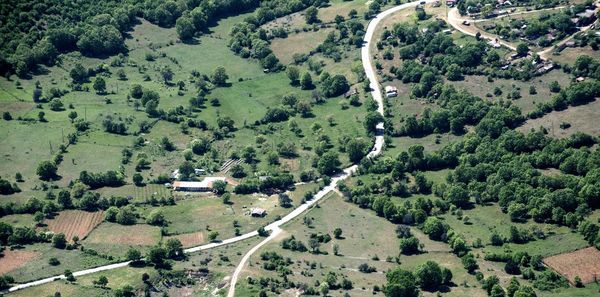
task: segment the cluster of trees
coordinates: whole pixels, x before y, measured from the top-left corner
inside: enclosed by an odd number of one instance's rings
[[[401,69],[395,68],[390,69],[392,73],[405,82],[418,82],[421,76],[426,76],[426,72],[432,72],[427,75],[435,75],[444,74],[451,80],[460,80],[463,74],[478,73],[477,67],[481,65],[491,65],[500,59],[497,53],[493,50],[483,41],[472,42],[462,46],[456,45],[451,37],[441,32],[447,25],[442,21],[430,24],[427,31],[423,33],[416,25],[405,23],[396,23],[392,29],[385,29],[377,45],[379,50],[383,50],[387,47],[384,53],[384,58],[393,58],[394,54],[390,48],[399,48],[399,57],[404,60],[413,60],[419,58],[417,62]],[[424,97],[429,90],[425,89],[418,92]],[[414,64],[422,65],[419,70]]]
[[[247,194],[259,192],[278,191],[285,191],[289,189],[294,186],[293,176],[289,174],[285,173],[277,174],[262,179],[254,178],[248,178],[244,179],[241,183],[234,188],[234,192],[237,194]]]
[[[0,12],[4,21],[0,29],[5,39],[0,44],[1,59],[0,70],[3,74],[14,72],[21,76],[25,76],[39,64],[54,65],[59,54],[79,49],[85,55],[102,57],[126,51],[123,35],[135,25],[137,17],[142,17],[162,27],[175,27],[181,40],[189,40],[212,25],[220,18],[258,8],[253,16],[247,18],[244,24],[252,27],[242,39],[232,35],[232,49],[249,45],[233,41],[238,40],[242,41],[262,37],[254,34],[258,26],[276,18],[313,6],[319,6],[327,2],[323,0],[299,1],[288,2],[277,0],[264,1],[246,0],[210,1],[206,0],[190,1],[178,3],[174,1],[107,1],[100,4],[90,1],[84,1],[75,5],[69,5],[51,0],[18,2],[9,0]],[[277,65],[278,61],[273,56],[264,63]],[[39,21],[44,22],[43,28],[38,25]]]
[[[352,17],[348,20],[345,20],[341,15],[335,18],[337,31],[333,31],[329,33],[324,41],[317,47],[315,51],[321,53],[325,56],[330,58],[337,62],[341,61],[343,46],[360,48],[363,44],[364,33],[364,27],[362,23]]]
[[[538,118],[553,111],[560,111],[572,106],[582,105],[594,101],[596,97],[600,96],[600,82],[596,80],[590,80],[572,84],[567,88],[561,91],[557,94],[553,96],[551,102],[542,103],[538,103],[535,110],[531,111],[528,115],[529,118]],[[577,71],[582,74],[595,75],[594,73],[588,72],[590,69],[582,66]]]
[[[7,180],[0,178],[0,194],[3,195],[9,195],[21,191],[17,184],[15,183],[12,184]]]
[[[440,290],[445,286],[450,285],[452,280],[452,273],[448,268],[442,267],[434,261],[428,261],[416,267],[413,272],[399,268],[389,271],[386,275],[387,283],[383,290],[386,296],[391,297],[415,297],[420,296],[419,288],[432,292]]]
[[[560,12],[551,14],[545,13],[540,14],[536,19],[532,20],[531,18],[517,19],[513,19],[505,26],[499,23],[492,29],[487,30],[492,33],[510,40],[517,40],[521,34],[531,40],[539,38],[538,45],[545,47],[550,45],[551,41],[544,36],[553,30],[556,39],[560,40],[566,36],[573,34],[576,30],[576,24],[571,21],[572,16],[570,10],[564,10]]]
[[[91,189],[95,189],[103,187],[117,187],[121,186],[125,183],[124,178],[124,174],[121,172],[109,170],[109,171],[102,173],[92,173],[85,171],[80,172],[79,181],[85,185],[89,186]]]
[[[0,70],[1,74],[14,73],[24,77],[39,64],[53,65],[56,61],[59,54],[75,50],[81,51],[84,55],[95,56],[111,55],[125,50],[123,33],[129,30],[136,21],[136,17],[142,15],[140,9],[143,4],[132,1],[106,1],[100,4],[90,1],[83,1],[75,5],[64,4],[53,0],[44,1],[9,1],[3,5],[0,14],[5,21],[0,28],[2,35],[8,37],[0,43],[0,50],[2,58],[0,62]],[[39,22],[44,22],[45,26],[39,26]]]
[[[280,68],[280,63],[273,53],[269,46],[269,39],[268,32],[264,29],[258,27],[276,18],[296,12],[312,6],[318,7],[328,2],[327,0],[286,1],[282,0],[270,0],[268,1],[262,1],[260,6],[254,13],[243,21],[234,25],[230,33],[231,38],[229,42],[229,46],[232,51],[244,58],[253,58],[259,60],[263,68],[270,70],[275,70]]]

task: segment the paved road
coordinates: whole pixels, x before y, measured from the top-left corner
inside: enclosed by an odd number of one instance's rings
[[[264,245],[278,236],[282,232],[281,226],[302,213],[325,196],[327,194],[335,189],[338,181],[343,180],[350,176],[357,168],[356,164],[344,170],[344,173],[333,178],[330,184],[315,195],[315,198],[308,203],[302,205],[282,219],[266,227],[265,229],[272,231],[270,235],[246,253],[236,268],[231,278],[227,297],[234,297],[237,282],[240,275],[250,257]],[[372,64],[370,50],[376,28],[382,19],[396,12],[407,8],[414,7],[421,1],[415,1],[391,8],[382,12],[370,21],[364,39],[364,43],[361,52],[361,56],[363,67],[370,84],[372,97],[378,104],[377,112],[384,116],[384,109],[383,98],[378,80],[377,81],[376,71]],[[377,124],[377,132],[375,138],[375,143],[373,148],[367,157],[372,158],[378,156],[382,151],[384,140],[383,132],[384,128],[384,123]],[[433,0],[428,0],[425,2],[433,2]]]
[[[501,39],[499,39],[497,35],[491,34],[477,28],[473,25],[467,26],[462,24],[463,21],[473,22],[473,20],[461,17],[459,12],[457,8],[453,8],[448,11],[447,19],[449,24],[457,30],[467,35],[474,36],[478,33],[480,33],[482,38],[483,38],[499,43],[499,44],[508,48],[511,50],[516,51],[516,46],[511,43],[505,41]]]

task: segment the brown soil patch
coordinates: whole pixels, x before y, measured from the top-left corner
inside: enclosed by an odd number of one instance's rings
[[[78,236],[81,241],[97,226],[103,221],[103,211],[93,212],[89,212],[77,210],[68,210],[59,213],[55,218],[44,222],[49,230],[55,233],[62,233],[66,235],[67,240],[71,241],[74,236]]]
[[[87,243],[108,244],[135,245],[153,245],[157,243],[160,237],[160,228],[142,224],[127,226],[110,223],[107,223],[100,226],[90,234],[86,241]]]
[[[6,250],[3,252],[4,256],[0,258],[0,275],[3,275],[24,265],[31,260],[36,257],[39,253],[35,252],[19,250]]]
[[[576,276],[579,276],[584,284],[593,282],[600,278],[600,251],[593,247],[590,247],[578,250],[573,252],[552,256],[544,259],[543,262],[550,267],[567,278],[571,284],[574,284],[574,280]]]
[[[204,233],[200,231],[198,232],[177,235],[166,237],[166,239],[172,238],[176,238],[177,239],[181,242],[184,247],[191,247],[200,245],[205,242],[204,239]]]

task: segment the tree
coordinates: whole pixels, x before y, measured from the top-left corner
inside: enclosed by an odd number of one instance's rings
[[[212,185],[213,191],[215,194],[220,195],[224,194],[226,190],[227,184],[227,182],[219,180],[215,181],[214,181]]]
[[[491,275],[483,281],[483,283],[482,288],[486,290],[488,294],[489,296],[494,286],[499,284],[499,278],[495,275]]]
[[[176,148],[175,144],[166,136],[165,136],[161,139],[160,143],[163,149],[167,151],[174,151]]]
[[[219,86],[223,86],[225,85],[228,78],[229,78],[226,72],[226,69],[222,66],[218,66],[213,72],[212,76],[211,77],[211,82],[216,85]]]
[[[529,286],[523,285],[514,293],[513,297],[537,297],[537,296],[533,288]]]
[[[343,232],[341,228],[335,228],[333,232],[334,236],[334,238],[339,239],[343,238],[342,237],[342,234]]]
[[[70,70],[70,75],[74,83],[81,83],[85,82],[88,78],[88,74],[87,70],[80,64],[78,63]]]
[[[136,215],[132,206],[128,205],[120,208],[116,216],[116,221],[118,224],[125,225],[131,225],[135,223],[136,221]]]
[[[305,90],[314,88],[312,78],[309,72],[305,72],[302,76],[300,82],[301,89]]]
[[[308,8],[307,8],[305,12],[305,19],[307,24],[313,24],[319,22],[318,15],[318,10],[316,7],[312,6]]]
[[[349,85],[347,80],[345,76],[341,75],[330,76],[325,78],[322,82],[321,87],[323,94],[327,97],[335,97],[343,94],[349,90]]]
[[[130,94],[132,98],[138,99],[142,98],[142,97],[144,93],[142,86],[138,84],[132,84],[131,87]]]
[[[425,222],[424,225],[423,229],[424,233],[428,234],[430,239],[437,240],[442,240],[445,238],[447,230],[449,229],[448,225],[436,217],[428,217]]]
[[[490,297],[505,297],[505,294],[506,296],[504,289],[499,285],[497,284],[493,286],[490,295]]]
[[[339,167],[341,164],[337,153],[333,151],[329,151],[325,153],[319,158],[317,165],[318,171],[322,174],[326,175],[330,175],[335,173],[339,171]]]
[[[346,150],[348,154],[350,161],[354,163],[358,163],[365,155],[368,151],[369,146],[368,148],[369,143],[362,139],[351,139],[346,145]]]
[[[160,226],[164,226],[166,224],[166,220],[163,213],[161,209],[154,209],[150,214],[146,220],[146,222],[150,225]]]
[[[411,255],[419,253],[419,248],[420,244],[419,240],[415,237],[411,236],[412,237],[404,238],[400,239],[400,243],[399,244],[401,253],[405,255]]]
[[[64,106],[62,102],[57,98],[55,98],[50,101],[49,106],[50,110],[55,111],[60,111],[64,109]]]
[[[519,43],[517,46],[516,50],[518,55],[521,56],[526,56],[529,52],[529,48],[527,44],[525,43]]]
[[[190,17],[182,16],[177,19],[176,24],[176,29],[177,33],[181,40],[185,41],[190,39],[194,36],[195,30],[194,25]]]
[[[456,185],[452,185],[447,191],[444,195],[447,200],[451,203],[457,206],[457,207],[464,208],[469,205],[469,196],[468,191],[464,188],[466,187]]]
[[[168,258],[173,259],[179,259],[183,257],[184,255],[182,243],[177,239],[175,238],[171,238],[166,241],[165,246],[166,254]]]
[[[377,112],[373,111],[371,112],[370,112],[366,115],[363,123],[365,128],[368,132],[372,133],[376,132],[376,125],[384,121],[384,119],[382,115]]]
[[[166,264],[165,260],[167,259],[167,253],[165,249],[159,246],[153,246],[147,253],[146,258],[147,260],[158,268],[166,267],[165,263]]]
[[[448,80],[453,81],[457,81],[463,79],[460,67],[456,64],[452,64],[448,66],[446,70],[446,74],[448,78]]]
[[[284,208],[288,208],[292,206],[292,200],[288,195],[284,193],[281,193],[278,195],[279,205]]]
[[[75,282],[76,280],[73,274],[70,270],[65,270],[64,275],[65,276],[67,281],[71,282]]]
[[[418,266],[415,270],[415,275],[417,282],[421,288],[430,291],[434,291],[438,289],[442,285],[444,280],[442,274],[442,270],[436,262],[432,261],[428,261]]]
[[[76,119],[78,115],[76,111],[72,111],[68,114],[69,120],[70,118],[71,123],[73,123],[75,119]]]
[[[137,186],[144,186],[143,177],[140,173],[137,172],[133,174],[132,179],[133,183]]]
[[[161,76],[163,79],[163,80],[167,85],[173,78],[174,74],[170,67],[166,66],[162,68],[161,68],[160,72]]]
[[[297,97],[293,94],[287,94],[282,97],[282,104],[291,107],[289,108],[294,108],[298,101]]]
[[[233,166],[232,166],[230,170],[230,173],[232,177],[237,178],[242,178],[246,176],[246,173],[243,166],[241,164],[237,164]]]
[[[66,248],[67,242],[65,235],[62,233],[57,233],[59,234],[54,234],[52,238],[52,244],[55,248],[62,249]]]
[[[47,120],[45,118],[45,113],[44,111],[40,111],[38,114],[38,120],[41,122],[47,122]]]
[[[269,232],[269,231],[265,229],[265,228],[261,226],[257,231],[258,235],[262,237],[268,237],[270,233]]]
[[[419,297],[419,291],[415,279],[415,275],[409,271],[404,270],[400,268],[396,268],[395,270],[390,271],[386,274],[387,284],[384,288],[383,293],[388,297]]]
[[[94,81],[93,85],[94,91],[95,89],[98,94],[104,94],[106,91],[106,84],[105,80],[101,77],[97,77]]]
[[[297,67],[293,66],[288,66],[286,70],[286,73],[291,82],[292,85],[294,86],[298,85],[300,76],[299,70]]]
[[[51,161],[42,161],[37,167],[36,172],[37,174],[41,180],[50,180],[54,179],[57,175],[56,176],[57,171],[57,167],[55,163]]]
[[[192,176],[195,172],[195,169],[193,165],[190,161],[184,161],[179,167],[179,172],[182,176],[183,178],[187,178]]]
[[[474,257],[470,252],[469,254],[465,255],[461,258],[461,261],[465,269],[470,273],[472,273],[479,268],[477,262]]]
[[[208,235],[209,241],[212,241],[210,242],[216,241],[217,237],[219,236],[219,232],[215,231],[211,231]]]
[[[126,259],[134,263],[140,260],[142,256],[140,251],[134,248],[129,248],[129,249],[126,254]]]
[[[211,147],[211,140],[205,137],[201,137],[193,140],[190,145],[193,153],[198,155],[202,155],[209,151]]]
[[[93,281],[94,284],[99,286],[103,288],[108,284],[108,278],[105,276],[103,275],[99,277],[98,280]]]
[[[60,265],[60,262],[57,258],[53,257],[48,260],[48,264],[52,266],[56,266]]]
[[[319,248],[321,243],[320,244],[319,240],[315,237],[309,239],[309,247],[311,248],[312,252],[316,254],[317,253],[319,252]]]

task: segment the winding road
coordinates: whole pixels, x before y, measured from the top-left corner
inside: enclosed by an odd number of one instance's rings
[[[281,220],[273,223],[265,228],[271,232],[271,234],[245,254],[236,268],[231,278],[227,297],[234,297],[237,283],[239,277],[250,257],[264,245],[278,236],[283,231],[280,227],[302,213],[329,193],[334,190],[338,182],[347,178],[358,168],[354,165],[345,169],[343,173],[333,178],[330,184],[315,195],[315,198],[308,203],[302,205]],[[421,1],[414,1],[390,8],[380,13],[374,18],[370,22],[367,28],[361,53],[361,58],[364,70],[370,83],[371,93],[372,98],[377,102],[378,106],[377,112],[384,116],[384,109],[383,98],[377,76],[371,60],[372,55],[370,51],[376,29],[380,22],[388,16],[404,9],[417,6]],[[384,126],[384,122],[377,124],[377,132],[375,138],[375,143],[372,150],[367,156],[367,158],[373,158],[377,156],[381,153],[384,143],[384,138],[383,134]],[[428,0],[424,2],[433,2],[433,0]]]
[[[240,274],[251,255],[255,253],[258,249],[281,233],[282,229],[280,227],[306,211],[312,206],[336,188],[338,182],[347,178],[358,169],[356,164],[343,170],[343,172],[333,177],[331,183],[315,194],[313,199],[301,205],[282,218],[267,225],[265,229],[270,231],[270,235],[251,249],[244,255],[231,278],[228,296],[234,297],[235,293],[235,287]],[[364,39],[364,44],[361,51],[361,56],[365,72],[370,84],[372,97],[378,104],[377,112],[383,115],[383,98],[377,78],[376,73],[371,61],[370,47],[377,26],[382,19],[400,10],[416,6],[421,1],[415,1],[391,8],[382,12],[370,21]],[[192,253],[210,249],[230,244],[248,239],[259,235],[257,231],[254,231],[238,236],[220,241],[185,249],[184,253]],[[377,129],[374,146],[367,156],[369,158],[373,158],[379,155],[382,151],[384,143],[384,138],[383,133],[384,125],[383,122],[377,125]],[[77,277],[128,266],[130,261],[122,262],[74,272],[73,275]],[[64,274],[16,285],[4,292],[12,292],[66,278]],[[428,0],[425,2],[431,2],[434,0]]]

